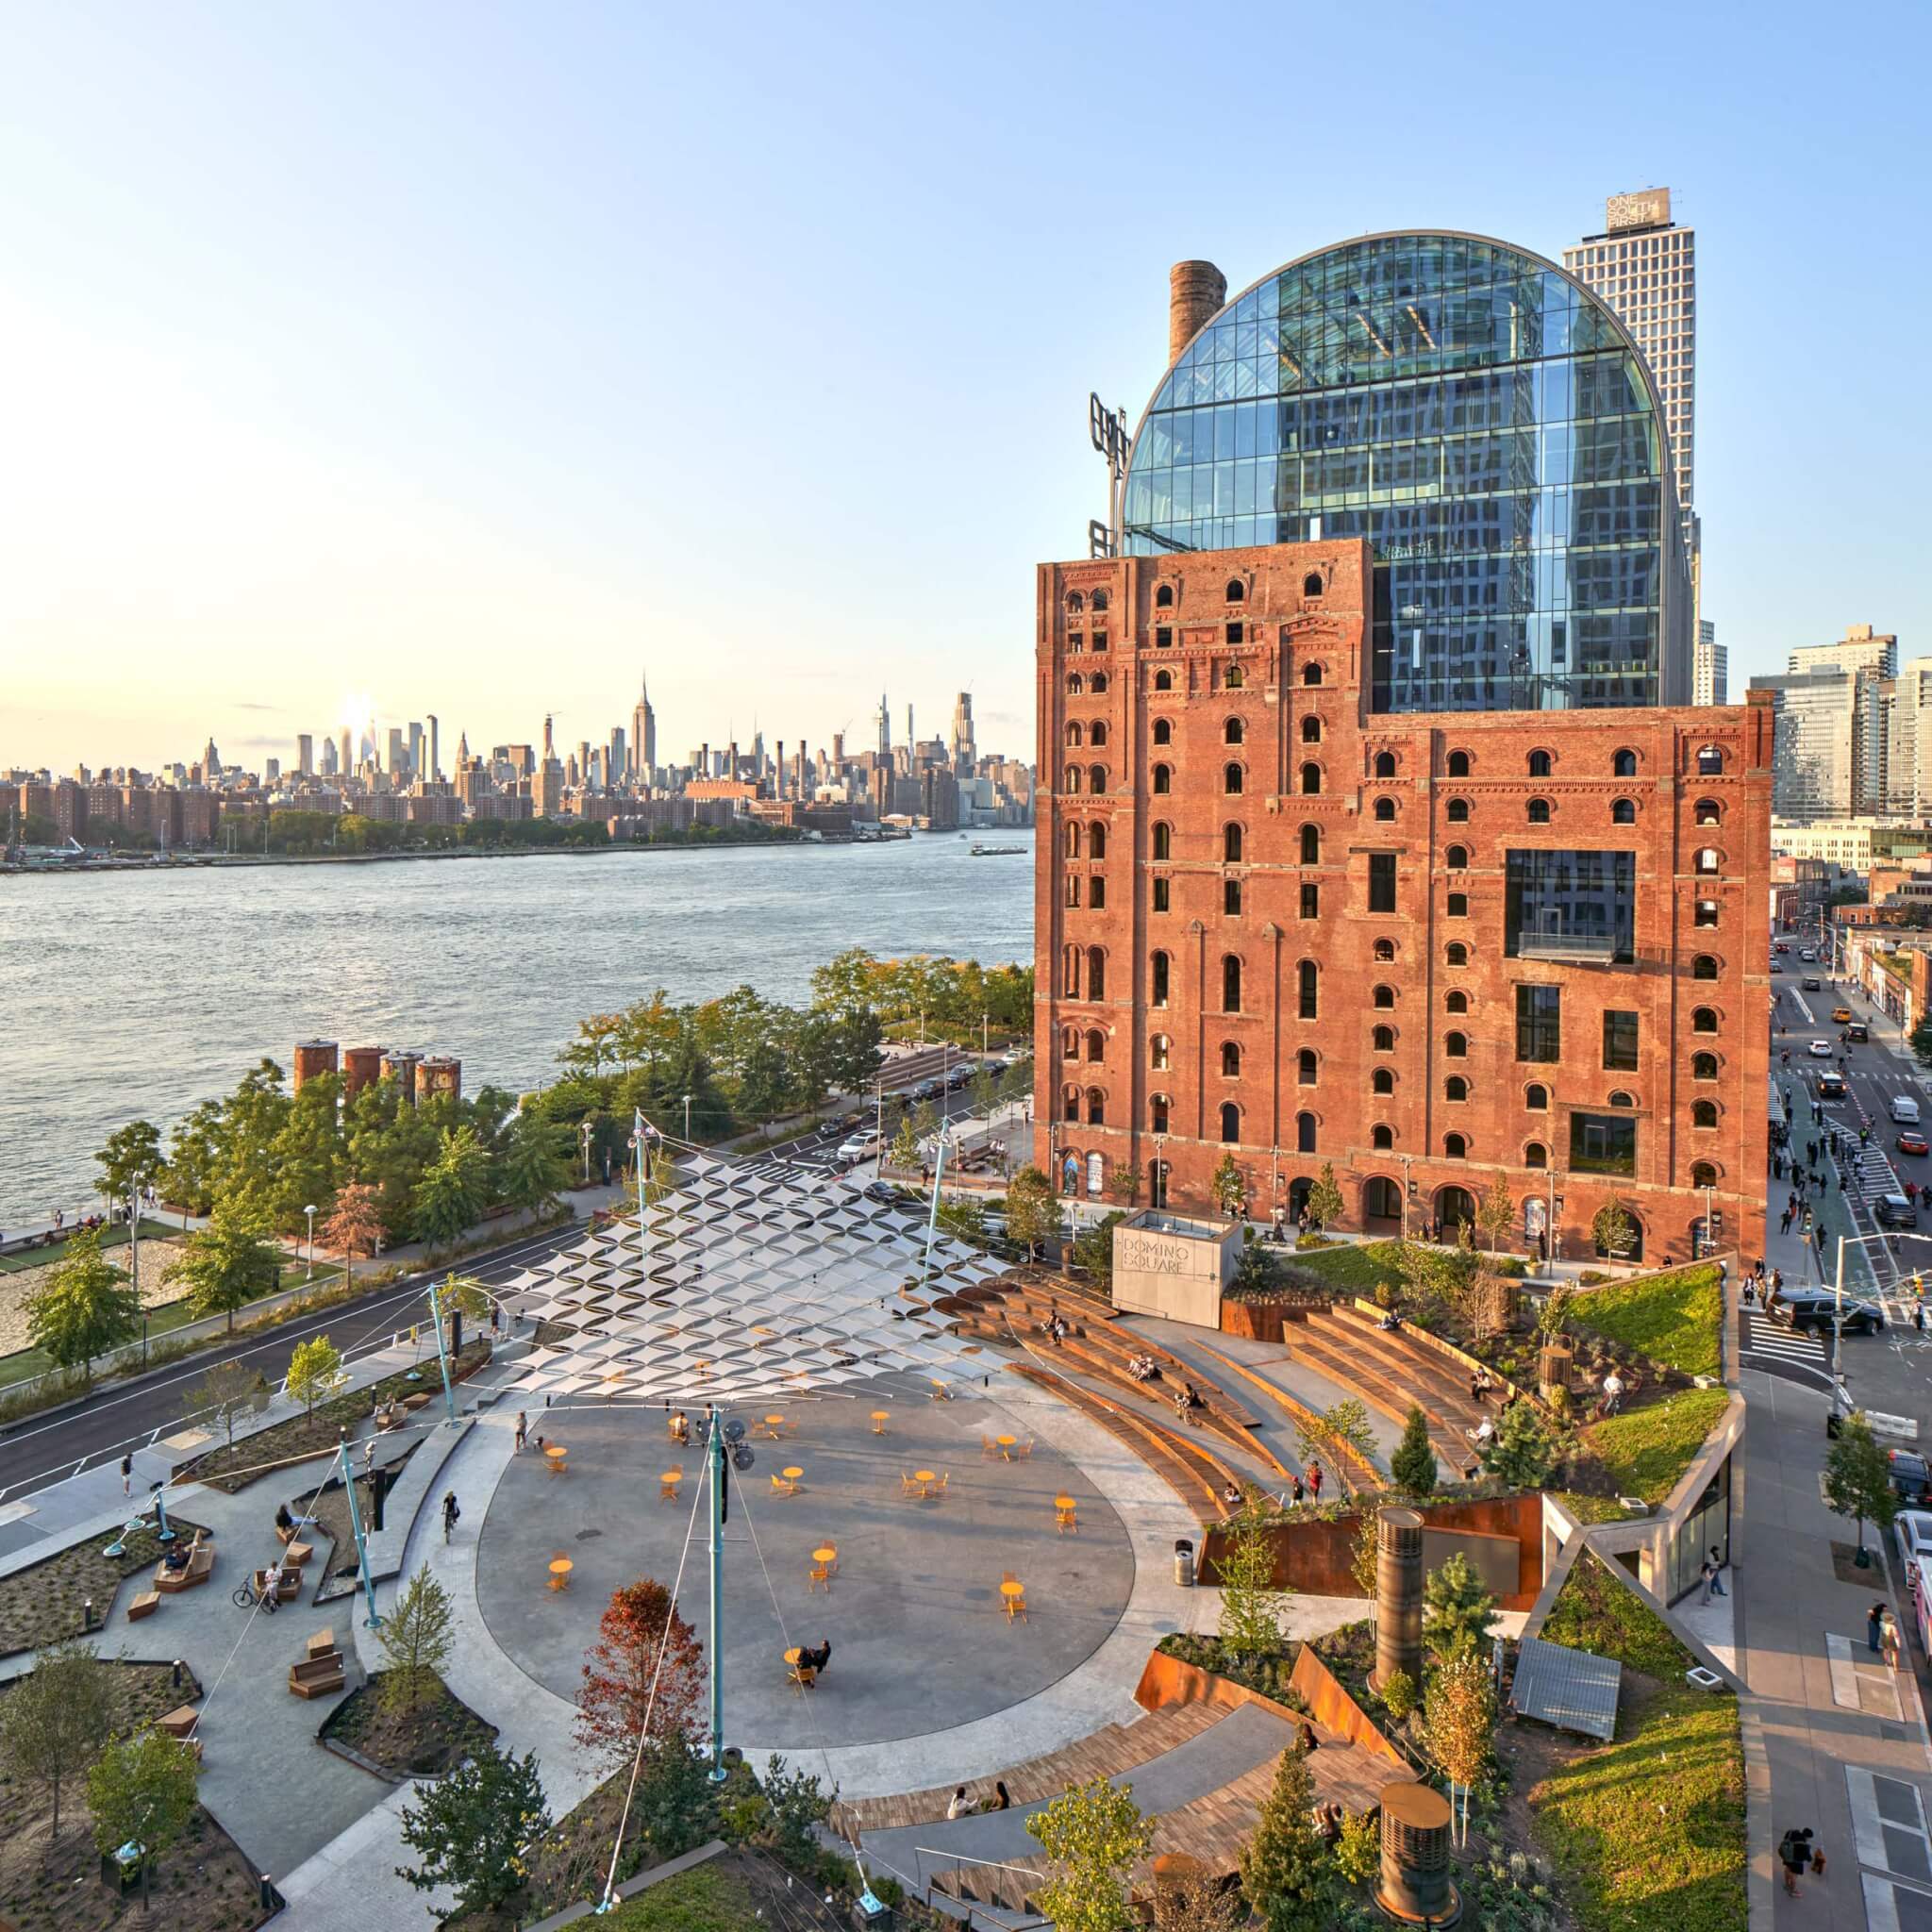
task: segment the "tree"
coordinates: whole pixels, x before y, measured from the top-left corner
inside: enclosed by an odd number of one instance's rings
[[[285,1233],[301,1233],[307,1225],[306,1207],[330,1202],[341,1182],[348,1151],[338,1105],[341,1083],[335,1074],[325,1074],[307,1079],[291,1103],[272,1148],[275,1176],[272,1191],[274,1224]]]
[[[1391,1459],[1391,1472],[1396,1483],[1407,1493],[1420,1497],[1428,1495],[1436,1486],[1438,1475],[1437,1458],[1430,1439],[1427,1419],[1421,1407],[1412,1405],[1408,1410],[1402,1438]]]
[[[218,1143],[222,1128],[221,1103],[210,1100],[202,1102],[171,1130],[169,1158],[159,1181],[167,1199],[183,1212],[184,1224],[189,1213],[205,1214],[212,1203],[215,1175],[219,1160]]]
[[[970,1091],[974,1111],[990,1121],[998,1104],[999,1096],[999,1082],[998,1070],[991,1063],[982,1063],[973,1077]],[[1116,1181],[1123,1170],[1117,1168],[1115,1172]],[[1124,1199],[1132,1200],[1129,1193]]]
[[[480,1217],[488,1199],[488,1156],[469,1125],[444,1132],[439,1154],[424,1172],[409,1199],[414,1227],[431,1246],[453,1241]]]
[[[887,1153],[887,1164],[902,1171],[908,1171],[919,1165],[920,1158],[919,1137],[911,1117],[903,1119]]]
[[[1241,1293],[1256,1296],[1264,1295],[1273,1281],[1273,1267],[1267,1249],[1256,1239],[1253,1227],[1244,1227],[1243,1241],[1230,1286]]]
[[[86,1385],[92,1387],[93,1358],[140,1336],[142,1326],[141,1305],[133,1287],[101,1256],[99,1229],[87,1229],[69,1239],[63,1259],[51,1271],[44,1285],[24,1303],[29,1342],[62,1369],[81,1368]]]
[[[141,1845],[144,1910],[153,1868],[187,1833],[196,1811],[197,1761],[191,1745],[158,1730],[150,1730],[106,1747],[88,1773],[87,1786],[96,1848],[106,1857],[129,1841]]]
[[[1238,1888],[1228,1885],[1219,1873],[1203,1871],[1165,1879],[1156,1888],[1153,1902],[1154,1932],[1234,1932],[1247,1914]]]
[[[1592,1219],[1591,1233],[1598,1253],[1609,1258],[1622,1259],[1629,1254],[1634,1244],[1637,1232],[1636,1224],[1619,1195],[1613,1191]]]
[[[269,1236],[266,1219],[251,1206],[225,1198],[217,1202],[208,1224],[189,1237],[181,1255],[164,1270],[163,1280],[185,1282],[190,1302],[198,1317],[225,1314],[229,1331],[237,1309],[273,1291],[279,1278],[284,1253]]]
[[[533,1110],[517,1113],[505,1130],[497,1165],[497,1190],[503,1201],[515,1211],[546,1209],[570,1183],[570,1171],[560,1128]]]
[[[1275,1548],[1271,1532],[1272,1519],[1257,1490],[1245,1487],[1240,1509],[1224,1524],[1222,1550],[1215,1563],[1222,1591],[1219,1631],[1224,1648],[1239,1657],[1258,1658],[1275,1652],[1281,1644],[1280,1616],[1291,1591],[1274,1583]]]
[[[1449,1782],[1453,1822],[1457,1786],[1461,1786],[1460,1843],[1467,1843],[1470,1791],[1489,1762],[1496,1710],[1489,1668],[1476,1649],[1469,1647],[1451,1653],[1431,1678],[1424,1707],[1424,1737],[1430,1756]]]
[[[1359,1888],[1372,1884],[1378,1877],[1380,1865],[1380,1832],[1374,1818],[1369,1813],[1347,1812],[1343,1815],[1333,1854],[1335,1866],[1345,1883]]]
[[[1488,1641],[1496,1618],[1496,1598],[1484,1589],[1480,1578],[1463,1552],[1457,1551],[1425,1579],[1423,1628],[1424,1645],[1442,1662],[1466,1651],[1478,1655]]]
[[[340,1391],[345,1380],[341,1356],[325,1335],[297,1343],[292,1351],[285,1383],[291,1398],[303,1402],[306,1415],[311,1415],[317,1402],[328,1400]]]
[[[162,1169],[159,1133],[154,1125],[142,1118],[116,1129],[93,1157],[102,1173],[96,1190],[106,1198],[125,1204],[155,1180]]]
[[[1127,1874],[1150,1845],[1154,1829],[1132,1799],[1130,1785],[1116,1786],[1098,1774],[1089,1782],[1072,1787],[1026,1821],[1026,1828],[1051,1861],[1052,1876],[1037,1893],[1041,1911],[1061,1932],[1124,1932],[1137,1923],[1129,1897]]]
[[[1351,1551],[1351,1574],[1359,1592],[1374,1605],[1378,1593],[1379,1561],[1379,1533],[1376,1509],[1365,1504],[1358,1511],[1356,1533]]]
[[[1270,1792],[1258,1809],[1254,1833],[1241,1852],[1239,1870],[1249,1905],[1267,1932],[1328,1932],[1334,1902],[1335,1877],[1327,1849],[1313,1821],[1314,1784],[1300,1745],[1282,1753]]]
[[[16,1774],[46,1788],[53,1807],[50,1839],[58,1839],[62,1781],[91,1766],[112,1734],[114,1710],[109,1666],[102,1661],[89,1643],[71,1641],[42,1649],[35,1665],[0,1702],[0,1753]]]
[[[266,1408],[272,1396],[265,1376],[235,1358],[210,1366],[199,1386],[190,1394],[190,1403],[196,1410],[212,1411],[215,1423],[224,1428],[228,1447],[233,1446],[236,1423],[243,1417]]]
[[[402,1813],[402,1839],[425,1862],[418,1868],[396,1867],[397,1874],[418,1890],[450,1889],[456,1895],[455,1911],[437,1915],[440,1921],[493,1907],[522,1890],[527,1877],[526,1854],[551,1825],[534,1752],[514,1759],[486,1742],[464,1765],[436,1782],[417,1785],[422,1803]]]
[[[1324,1412],[1312,1413],[1297,1423],[1297,1443],[1304,1463],[1326,1457],[1339,1489],[1345,1485],[1344,1472],[1354,1457],[1370,1463],[1376,1440],[1365,1406],[1357,1398],[1347,1396]]]
[[[693,1628],[679,1615],[668,1591],[654,1579],[641,1578],[614,1591],[601,1620],[598,1640],[587,1655],[578,1700],[577,1740],[612,1768],[629,1761],[646,1729],[652,1738],[696,1739],[707,1692],[702,1648]]]
[[[1923,1066],[1932,1067],[1932,1011],[1928,1011],[1921,1020],[1909,1037],[1910,1049]]]
[[[432,1692],[455,1646],[453,1612],[448,1593],[431,1574],[425,1562],[408,1581],[376,1635],[389,1664],[382,1680],[379,1701],[387,1711],[411,1711]]]
[[[1486,1249],[1493,1251],[1513,1227],[1515,1220],[1515,1205],[1505,1172],[1498,1168],[1491,1187],[1483,1195],[1476,1208],[1475,1224],[1484,1236]]]
[[[318,1229],[325,1245],[334,1248],[342,1258],[346,1280],[354,1258],[358,1254],[375,1256],[384,1229],[378,1189],[367,1183],[356,1182],[343,1186],[337,1193],[333,1207]]]
[[[1223,1213],[1231,1217],[1241,1217],[1244,1211],[1247,1189],[1246,1178],[1232,1153],[1224,1153],[1210,1178],[1210,1196]]]
[[[1823,1486],[1826,1506],[1836,1514],[1856,1518],[1858,1553],[1865,1555],[1864,1525],[1869,1519],[1884,1532],[1897,1514],[1898,1499],[1890,1482],[1890,1464],[1885,1451],[1876,1443],[1864,1412],[1856,1409],[1842,1419],[1837,1439],[1829,1445]]]
[[[1057,1232],[1060,1224],[1060,1210],[1048,1177],[1037,1167],[1028,1165],[1019,1170],[1008,1183],[1005,1210],[1009,1237],[1017,1243],[1029,1250]]]
[[[1552,1427],[1528,1400],[1517,1400],[1502,1411],[1493,1440],[1481,1455],[1481,1465],[1488,1474],[1512,1489],[1531,1491],[1546,1488],[1561,1458],[1561,1446]]]
[[[921,1142],[932,1138],[939,1130],[940,1124],[938,1112],[933,1102],[929,1100],[919,1103],[909,1122],[911,1131]]]
[[[937,1211],[937,1224],[942,1231],[957,1239],[979,1244],[987,1241],[984,1204],[973,1198],[941,1199]]]
[[[1339,1220],[1344,1211],[1344,1200],[1336,1179],[1332,1162],[1324,1161],[1317,1178],[1309,1190],[1306,1202],[1306,1208],[1311,1223],[1318,1227],[1324,1227],[1332,1222]]]
[[[1114,1229],[1126,1217],[1119,1211],[1109,1211],[1099,1223],[1081,1231],[1072,1244],[1071,1258],[1075,1266],[1083,1270],[1102,1288],[1110,1288],[1113,1260]]]
[[[1142,1172],[1137,1164],[1119,1164],[1114,1167],[1108,1179],[1108,1191],[1115,1200],[1125,1206],[1131,1206],[1137,1199],[1144,1178]]]

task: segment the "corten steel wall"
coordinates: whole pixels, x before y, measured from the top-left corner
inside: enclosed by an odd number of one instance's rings
[[[1353,541],[1041,565],[1038,582],[1037,1157],[1061,1189],[1066,1154],[1100,1155],[1106,1171],[1155,1162],[1154,1096],[1168,1097],[1169,1206],[1204,1209],[1214,1167],[1231,1150],[1258,1217],[1332,1161],[1344,1197],[1344,1228],[1393,1233],[1397,1223],[1365,1213],[1370,1182],[1413,1183],[1412,1215],[1441,1213],[1446,1188],[1479,1196],[1501,1169],[1519,1206],[1549,1191],[1550,1173],[1526,1156],[1540,1142],[1556,1169],[1561,1253],[1592,1254],[1591,1219],[1614,1191],[1641,1224],[1645,1259],[1684,1258],[1706,1200],[1692,1169],[1713,1168],[1723,1245],[1758,1253],[1764,1224],[1772,716],[1770,707],[1370,715],[1365,691],[1367,546]],[[1537,847],[1635,854],[1634,961],[1581,964],[1505,956],[1506,853]],[[1634,1176],[1569,1173],[1571,1110],[1605,1113],[1621,1089],[1639,1125]],[[1560,1063],[1517,1061],[1517,985],[1561,988]],[[1603,1068],[1603,1012],[1639,1013],[1638,1069]],[[1370,858],[1395,855],[1396,911],[1368,912]],[[1223,960],[1241,961],[1241,1011],[1223,1012]],[[1300,1016],[1298,969],[1306,959],[1318,973],[1315,1017]],[[1155,952],[1171,960],[1165,1008],[1149,1005]],[[1222,1143],[1223,1103],[1239,1106],[1239,1141]],[[1228,825],[1242,829],[1242,862],[1222,862]],[[1716,1081],[1691,1079],[1696,1052],[1717,1056]],[[1319,862],[1301,864],[1302,827],[1319,835]],[[1314,1152],[1295,1152],[1302,1113],[1312,1117]],[[1717,1126],[1692,1125],[1699,1100],[1717,1103]],[[1716,926],[1694,924],[1698,901],[1717,902]],[[1154,859],[1158,825],[1171,827],[1171,859]],[[1303,885],[1318,888],[1319,915],[1301,916]],[[1637,776],[1614,776],[1615,754],[1635,754]],[[1551,775],[1528,776],[1530,752],[1549,754]],[[1714,877],[1693,870],[1705,847],[1720,855]],[[1548,824],[1527,823],[1531,797],[1549,802]],[[1612,801],[1628,799],[1636,823],[1613,824]],[[1704,747],[1722,754],[1721,772],[1699,774]],[[1302,1050],[1316,1055],[1313,1085],[1299,1081]],[[1393,1074],[1391,1095],[1371,1092],[1376,1068]],[[1105,858],[1088,857],[1093,824],[1105,828]],[[1532,1083],[1549,1090],[1546,1111],[1526,1107]],[[1154,1037],[1169,1041],[1167,1068],[1151,1064]],[[1303,763],[1318,767],[1320,792],[1303,791]],[[1717,804],[1719,824],[1694,823],[1702,800]],[[1444,1154],[1447,1134],[1465,1136],[1466,1158]],[[1226,881],[1241,885],[1241,910],[1224,909]],[[1391,989],[1393,1007],[1372,1011],[1374,986]],[[1446,1098],[1452,1074],[1469,1082],[1468,1099]],[[1693,979],[1698,956],[1715,960],[1715,979]],[[1452,753],[1468,757],[1469,776],[1448,776]],[[1241,792],[1224,791],[1227,764],[1241,767]],[[1374,1048],[1374,1025],[1393,1027],[1392,1048]],[[1169,768],[1171,791],[1154,793],[1155,766]],[[1466,894],[1467,916],[1449,917],[1450,892]],[[1464,846],[1468,863],[1452,874],[1444,853]],[[1466,1056],[1446,1054],[1451,1030],[1466,1037]],[[1170,909],[1155,910],[1156,881],[1166,880]],[[1239,1073],[1222,1072],[1227,1044],[1239,1049]],[[1694,1031],[1697,1008],[1713,1015],[1715,1032]]]

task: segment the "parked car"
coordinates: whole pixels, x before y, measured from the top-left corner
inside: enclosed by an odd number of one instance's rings
[[[1911,1450],[1895,1448],[1888,1452],[1891,1488],[1909,1507],[1926,1501],[1928,1487],[1932,1487],[1932,1472],[1924,1457]]]
[[[1019,1046],[1013,1046],[998,1056],[999,1064],[1008,1067],[1016,1066],[1031,1057],[1029,1050]]]
[[[1839,1306],[1836,1294],[1830,1290],[1813,1287],[1791,1287],[1779,1291],[1767,1308],[1772,1319],[1797,1331],[1813,1330],[1830,1333]],[[1848,1334],[1879,1332],[1884,1326],[1884,1313],[1878,1304],[1847,1295],[1843,1303],[1843,1331]]]
[[[949,1089],[956,1090],[963,1088],[969,1084],[974,1076],[976,1069],[974,1063],[962,1061],[951,1069],[947,1077],[947,1085]]]
[[[1895,1124],[1917,1126],[1921,1119],[1919,1104],[1915,1098],[1906,1095],[1893,1096],[1890,1104],[1890,1117]]]
[[[1817,1086],[1818,1095],[1824,1099],[1840,1099],[1845,1097],[1847,1091],[1844,1079],[1836,1072],[1825,1072],[1819,1076]]]
[[[1902,1193],[1888,1193],[1879,1197],[1874,1207],[1874,1219],[1881,1229],[1914,1229],[1919,1224],[1913,1202]]]
[[[1924,1134],[1913,1130],[1903,1130],[1895,1138],[1895,1148],[1900,1154],[1920,1157],[1925,1156],[1928,1152],[1928,1143]]]
[[[1847,1024],[1854,1019],[1850,1008],[1842,1005],[1833,1009],[1832,1017],[1834,1024]]]
[[[1802,979],[1802,990],[1807,991],[1817,991],[1822,990],[1822,983],[1818,975],[1808,974]]]
[[[1907,1577],[1908,1589],[1917,1595],[1917,1571],[1914,1558],[1924,1556],[1932,1556],[1932,1511],[1901,1510],[1894,1519],[1893,1528],[1896,1544]]]

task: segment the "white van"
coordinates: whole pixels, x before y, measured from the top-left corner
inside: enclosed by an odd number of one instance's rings
[[[1910,1126],[1918,1125],[1921,1118],[1919,1103],[1915,1099],[1902,1095],[1892,1098],[1890,1104],[1890,1117],[1894,1124]]]

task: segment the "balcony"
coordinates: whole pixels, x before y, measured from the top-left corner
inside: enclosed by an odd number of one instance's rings
[[[1518,957],[1559,963],[1585,964],[1614,963],[1617,942],[1614,935],[1551,932],[1523,932],[1518,938]]]

